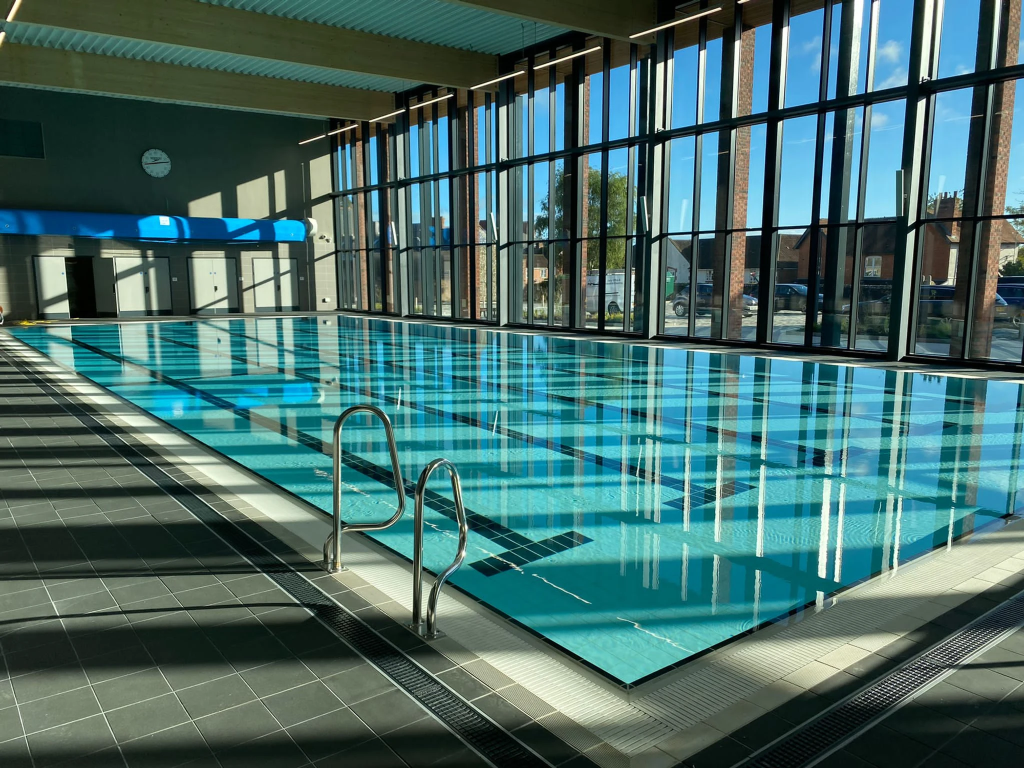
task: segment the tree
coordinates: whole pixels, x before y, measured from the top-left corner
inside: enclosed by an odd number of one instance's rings
[[[1005,205],[1005,212],[1007,215],[1024,216],[1024,204],[1014,206],[1012,205]],[[1009,220],[1012,226],[1024,237],[1024,219],[1017,218]]]
[[[563,239],[569,237],[567,212],[565,208],[566,195],[564,170],[559,167],[555,171],[554,188],[554,210],[552,215],[550,194],[540,203],[540,212],[533,223],[537,239]],[[627,216],[628,180],[625,174],[614,172],[608,175],[608,211],[607,234],[609,238],[624,237],[627,231]],[[586,227],[583,237],[598,239],[601,234],[601,171],[596,168],[589,168],[587,175],[586,210],[585,216]],[[625,254],[626,240],[608,239],[607,263],[608,269],[623,269],[625,265]],[[589,248],[587,270],[598,270],[599,264],[598,250]]]

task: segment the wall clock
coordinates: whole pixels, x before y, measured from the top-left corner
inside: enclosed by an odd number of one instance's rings
[[[171,162],[169,157],[163,150],[153,148],[148,150],[142,155],[141,162],[144,171],[151,176],[157,178],[161,178],[165,177],[170,173],[171,167]]]

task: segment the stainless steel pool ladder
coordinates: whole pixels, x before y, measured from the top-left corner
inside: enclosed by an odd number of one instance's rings
[[[441,591],[448,578],[461,566],[466,554],[469,529],[462,498],[461,480],[454,464],[444,457],[430,461],[421,474],[415,490],[414,522],[413,596],[412,619],[411,628],[425,639],[429,640],[445,636],[437,629],[436,610]],[[459,540],[456,556],[452,563],[437,576],[429,594],[425,624],[422,617],[423,530],[424,526],[423,511],[424,497],[428,480],[435,470],[444,467],[450,476],[459,533]]]
[[[383,530],[397,523],[404,513],[406,498],[393,429],[390,420],[381,409],[371,405],[357,405],[346,409],[336,421],[333,432],[333,526],[332,533],[325,542],[323,550],[325,570],[331,574],[345,569],[341,564],[341,534],[346,531],[378,531]],[[341,437],[343,425],[350,417],[360,413],[367,413],[378,418],[383,424],[391,460],[393,477],[398,496],[398,505],[395,514],[383,523],[356,523],[346,524],[341,522]]]

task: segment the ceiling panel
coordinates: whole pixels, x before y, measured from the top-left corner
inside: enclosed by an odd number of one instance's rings
[[[212,4],[411,40],[497,55],[514,52],[567,32],[566,28],[536,23],[438,0],[199,0]]]

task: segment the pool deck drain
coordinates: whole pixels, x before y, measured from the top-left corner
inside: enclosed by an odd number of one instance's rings
[[[931,554],[846,592],[834,607],[798,621],[782,622],[734,643],[625,696],[603,682],[459,595],[445,594],[439,612],[449,637],[426,650],[454,661],[499,693],[491,694],[512,705],[596,763],[605,767],[673,765],[729,739],[762,717],[841,680],[861,686],[920,650],[923,633],[935,640],[957,627],[941,627],[947,616],[983,613],[973,606],[1006,599],[1010,584],[1024,584],[1024,526],[1014,520],[1003,529]],[[125,408],[123,402],[18,343],[4,342],[8,350],[42,368],[87,401],[119,410],[108,419],[239,509],[236,517],[253,519],[273,531],[310,560],[317,559],[327,523],[296,502],[269,491],[235,495],[228,491],[243,476],[251,487],[254,479],[149,416]],[[350,571],[339,580],[397,624],[408,618],[409,570],[372,543],[354,541]],[[407,639],[389,630],[387,636],[404,648]],[[764,744],[753,744],[747,754]]]

